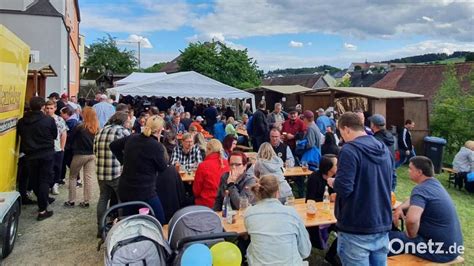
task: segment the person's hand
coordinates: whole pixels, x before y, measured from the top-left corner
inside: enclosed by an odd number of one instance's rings
[[[399,225],[400,218],[404,220],[405,218],[405,216],[403,212],[402,208],[399,207],[395,209],[393,213],[393,223],[397,228]]]
[[[328,184],[332,189],[334,184],[335,178],[328,178],[327,181]]]
[[[229,176],[227,180],[227,184],[231,183],[235,183],[237,181],[238,175],[235,171],[230,171]]]
[[[409,156],[410,155],[410,151],[408,150],[405,151],[406,156]]]
[[[289,140],[296,138],[295,137],[293,134],[289,133],[287,133],[286,138]]]

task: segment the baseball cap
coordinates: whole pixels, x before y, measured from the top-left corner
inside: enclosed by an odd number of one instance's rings
[[[290,107],[288,110],[289,115],[290,114],[293,113],[297,113],[298,111],[294,108]]]
[[[204,120],[201,116],[197,116],[195,120],[198,121],[203,121]]]
[[[369,121],[375,125],[380,126],[385,126],[386,122],[384,116],[383,116],[379,114],[376,114],[372,115],[369,119]]]
[[[312,111],[308,110],[306,110],[305,112],[304,110],[303,117],[309,119],[315,118],[314,117],[314,113]]]
[[[62,99],[67,99],[68,98],[68,94],[67,93],[63,93],[61,96]]]

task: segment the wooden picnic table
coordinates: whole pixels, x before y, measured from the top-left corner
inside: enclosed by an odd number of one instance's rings
[[[297,167],[286,168],[284,172],[284,176],[287,177],[307,176],[313,173],[312,172],[311,170],[303,171],[302,167],[297,166]],[[180,175],[183,182],[191,183],[194,182],[194,173],[189,173],[184,171],[180,171]]]
[[[286,177],[294,177],[303,176],[307,176],[311,175],[313,171],[312,171],[308,169],[305,172],[301,166],[294,166],[296,167],[285,168],[284,175]]]
[[[322,225],[335,224],[337,221],[334,215],[334,203],[330,203],[330,210],[325,210],[322,202],[317,202],[316,205],[317,210],[316,215],[312,217],[308,217],[306,214],[306,206],[305,199],[296,199],[293,207],[294,207],[302,219],[305,227],[311,227],[318,226]],[[232,224],[229,224],[225,221],[223,221],[223,226],[226,232],[236,232],[240,234],[245,234],[247,231],[244,224],[244,218],[237,211],[236,218],[236,222]],[[163,231],[166,238],[168,237],[168,225],[163,225]],[[221,212],[217,212],[219,216],[223,216]]]

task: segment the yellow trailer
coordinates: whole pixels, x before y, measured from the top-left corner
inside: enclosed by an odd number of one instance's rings
[[[16,185],[16,181],[19,145],[18,139],[16,136],[16,126],[19,119],[23,116],[30,49],[28,45],[26,44],[13,33],[4,26],[0,24],[0,223],[0,232],[1,258],[6,257],[12,250],[16,239],[21,203],[20,195],[15,189]]]

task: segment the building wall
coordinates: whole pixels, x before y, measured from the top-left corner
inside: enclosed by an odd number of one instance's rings
[[[67,81],[67,37],[67,33],[61,17],[56,17],[38,16],[18,14],[10,14],[2,13],[0,16],[0,24],[4,25],[30,46],[30,49],[39,51],[40,62],[50,64],[59,77],[51,77],[46,80],[46,95],[55,92],[61,93],[66,90],[68,86]]]
[[[76,11],[76,7],[73,0],[65,0],[66,5],[65,14],[65,24],[70,28],[69,37],[69,86],[69,91],[70,95],[77,95],[79,90],[80,82],[79,78],[80,68],[80,63],[79,40],[79,23]]]
[[[85,56],[85,36],[83,35],[79,35],[79,50],[80,66],[82,67],[86,59]]]

